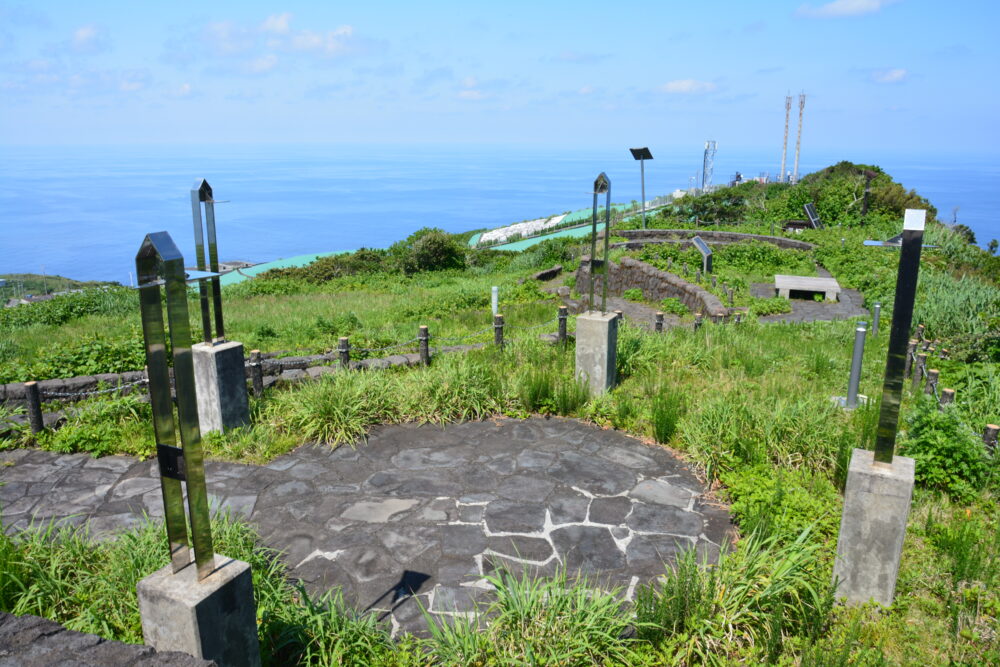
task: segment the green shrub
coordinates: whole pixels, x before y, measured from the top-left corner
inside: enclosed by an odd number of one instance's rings
[[[780,297],[773,297],[771,298],[755,298],[751,301],[750,312],[754,315],[760,317],[764,316],[788,313],[792,311],[790,300]]]
[[[651,413],[650,421],[652,425],[653,437],[657,442],[665,444],[669,443],[676,431],[678,423],[684,411],[684,404],[680,392],[668,390],[660,390],[653,399],[650,407]]]
[[[806,469],[775,468],[768,465],[758,465],[722,473],[721,480],[727,488],[726,495],[731,501],[730,511],[745,533],[759,531],[765,535],[776,535],[780,539],[793,539],[813,525],[812,534],[821,539],[832,539],[838,532],[840,496],[831,481],[823,475]]]
[[[67,424],[56,430],[47,430],[38,436],[39,445],[46,449],[66,453],[86,452],[96,457],[114,454],[126,454],[146,457],[155,453],[151,408],[147,402],[143,402],[137,393],[119,397],[109,396],[99,397],[82,402],[69,409]]]
[[[139,311],[138,295],[137,291],[126,287],[87,288],[79,292],[56,296],[49,300],[11,308],[0,309],[0,331],[17,329],[38,325],[59,325],[87,315],[107,315],[117,317],[136,317]]]
[[[939,409],[932,397],[925,395],[920,397],[917,404],[907,419],[908,430],[899,451],[915,459],[915,478],[917,482],[929,488],[940,490],[958,500],[969,500],[984,484],[990,471],[982,440],[960,421],[958,413],[954,408]]]
[[[129,338],[106,338],[102,336],[95,336],[71,343],[63,343],[41,348],[35,361],[27,366],[19,364],[0,368],[0,381],[5,382],[57,378],[141,370],[146,362],[142,334],[134,330]]]
[[[554,398],[554,413],[564,416],[574,416],[578,410],[586,404],[589,399],[589,386],[584,382],[571,377],[556,383]]]
[[[546,368],[530,368],[522,377],[519,384],[519,399],[527,412],[545,412],[552,408],[555,391],[554,380],[551,370]]]
[[[644,300],[644,296],[642,290],[638,288],[631,288],[624,291],[622,296],[625,300],[635,302],[640,302]]]
[[[660,300],[660,310],[666,313],[681,316],[687,315],[690,312],[688,308],[679,298],[673,297],[670,297]]]

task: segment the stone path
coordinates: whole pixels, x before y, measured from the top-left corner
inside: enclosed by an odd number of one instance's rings
[[[290,571],[314,593],[342,585],[346,599],[362,610],[381,610],[396,631],[425,628],[420,606],[441,617],[466,614],[491,597],[491,587],[483,577],[500,568],[550,575],[559,567],[597,579],[604,586],[619,586],[628,600],[638,584],[656,577],[680,550],[694,548],[713,561],[731,525],[726,511],[705,501],[701,484],[688,468],[668,452],[623,435],[565,418],[467,422],[446,427],[406,425],[375,428],[358,448],[306,445],[264,467],[211,461],[206,464],[212,503],[249,517],[267,545],[281,551]],[[17,531],[38,520],[56,519],[75,524],[87,522],[95,536],[107,536],[140,520],[140,515],[163,516],[155,461],[17,450],[0,453],[0,509],[6,531]]]
[[[850,289],[841,289],[839,302],[819,302],[806,299],[789,299],[792,309],[791,313],[759,317],[759,322],[795,322],[826,321],[856,317],[869,315],[869,311],[863,307],[864,300],[862,294],[858,290]],[[774,282],[769,283],[755,283],[751,285],[750,290],[752,296],[760,298],[771,298],[775,296]]]

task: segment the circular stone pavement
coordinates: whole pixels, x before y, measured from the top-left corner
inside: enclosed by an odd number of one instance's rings
[[[397,630],[421,631],[426,625],[420,607],[440,616],[466,615],[491,598],[491,587],[483,577],[501,568],[547,576],[563,566],[571,576],[582,575],[602,587],[620,587],[624,599],[631,599],[638,584],[659,576],[680,551],[693,548],[713,562],[731,525],[727,511],[703,500],[703,487],[688,467],[662,448],[649,446],[627,436],[568,419],[534,417],[526,420],[475,422],[446,426],[411,425],[376,427],[357,448],[306,445],[264,467],[209,461],[208,485],[214,504],[247,516],[257,526],[266,545],[281,551],[292,576],[301,579],[312,594],[342,586],[347,601],[361,610],[379,610]],[[88,520],[96,533],[111,532],[134,522],[141,511],[163,516],[155,464],[121,457],[98,459],[22,450],[0,456],[13,464],[0,469],[0,505],[8,532],[22,527],[32,518],[59,518],[74,514],[73,522]]]

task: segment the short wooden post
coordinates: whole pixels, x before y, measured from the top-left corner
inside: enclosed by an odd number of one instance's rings
[[[913,371],[912,387],[915,391],[926,373],[926,363],[927,355],[924,353],[920,353],[916,355],[917,357],[916,367]]]
[[[348,370],[350,362],[350,346],[348,337],[339,337],[338,347],[340,367]]]
[[[672,269],[672,264],[673,260],[672,257],[668,257],[667,260],[667,269],[668,271]]]
[[[663,329],[664,321],[664,312],[658,311],[655,315],[655,333],[662,333]]]
[[[915,339],[910,339],[907,349],[904,370],[904,378],[909,378],[912,371],[914,357],[916,352],[917,342]]]
[[[998,440],[998,435],[1000,435],[1000,426],[993,424],[988,424],[984,430],[982,438],[985,445],[992,450],[996,448]]]
[[[429,330],[427,325],[420,325],[418,331],[418,340],[420,361],[423,366],[430,366],[429,338]]]
[[[916,332],[916,339],[921,342],[924,341],[924,336],[925,326],[922,324],[918,324]]]
[[[953,403],[955,399],[955,390],[948,388],[946,388],[941,391],[939,402],[939,406],[942,408],[947,405]]]
[[[700,284],[701,280],[701,271],[696,269],[695,274],[695,282]]]
[[[565,344],[568,338],[567,333],[568,307],[563,305],[558,307],[558,342]]]
[[[613,311],[618,320],[623,320],[623,311],[621,310],[615,310]]]
[[[502,348],[504,345],[504,322],[503,315],[498,313],[498,314],[494,316],[494,339],[495,345]]]
[[[717,286],[717,278],[714,274],[711,277],[711,282],[712,288],[716,288]]]
[[[924,390],[924,394],[933,394],[939,378],[939,371],[936,369],[930,369],[925,372],[927,378]]]
[[[726,291],[728,298],[730,308],[734,305],[734,292],[733,288],[728,287],[727,286]]]
[[[40,392],[36,381],[24,382],[24,392],[30,427],[32,433],[36,434],[40,432],[44,429],[44,423],[42,414]]]
[[[260,397],[263,392],[263,378],[261,358],[261,354],[260,350],[251,350],[250,355],[250,368],[252,392],[255,397]]]
[[[700,313],[695,315],[694,330],[696,331],[702,326],[703,320],[703,315]]]

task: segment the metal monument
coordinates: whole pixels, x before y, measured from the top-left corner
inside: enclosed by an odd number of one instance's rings
[[[702,256],[703,263],[702,270],[706,276],[711,274],[713,270],[712,258],[713,252],[706,242],[698,236],[695,236],[692,240],[692,244],[698,249]]]
[[[810,202],[803,207],[811,225],[815,229],[823,229],[823,225],[819,216],[816,211],[814,203]]]
[[[874,452],[874,461],[884,463],[892,463],[898,426],[900,404],[902,397],[905,364],[919,273],[919,268],[926,214],[925,210],[907,209],[905,213],[894,303],[888,348],[882,400]]]
[[[609,240],[611,228],[610,215],[610,181],[604,172],[601,172],[594,181],[593,196],[592,229],[590,263],[590,285],[588,311],[594,311],[594,297],[596,274],[595,267],[597,266],[595,258],[596,252],[598,211],[598,202],[599,194],[605,194],[605,221],[603,258],[600,262],[602,274],[602,288],[601,313],[606,312],[606,305],[608,286],[608,266]]]
[[[136,256],[136,266],[149,385],[166,526],[174,574],[191,563],[189,544],[193,543],[194,557],[199,581],[214,570],[214,551],[209,516],[209,507],[196,397],[186,285],[188,278],[203,281],[211,276],[193,272],[190,276],[185,274],[183,257],[167,231],[147,235]],[[174,405],[167,359],[167,338],[161,301],[161,286],[166,292],[167,319],[175,385],[178,425],[174,419]],[[186,483],[188,500],[188,518],[184,511],[182,482]],[[190,520],[192,540],[188,541],[187,518]],[[176,447],[178,431],[182,447]],[[221,311],[216,312],[221,323]]]
[[[191,190],[191,198],[196,254],[196,265],[198,270],[218,274],[219,266],[213,195],[212,188],[205,179],[198,179]],[[217,275],[199,280],[199,289],[204,342],[225,341],[220,281]],[[214,311],[215,335],[212,331],[212,319],[210,311]],[[207,263],[206,260],[205,236],[208,242]],[[204,205],[204,230],[202,219],[202,207]]]

